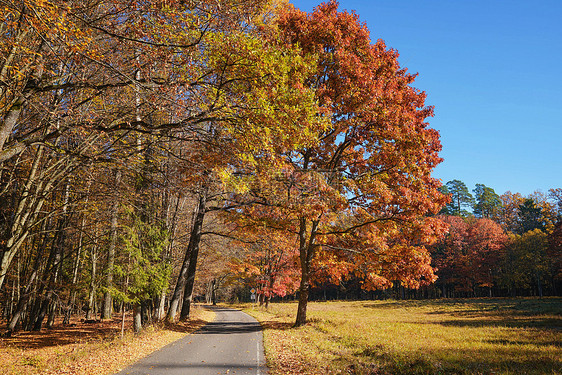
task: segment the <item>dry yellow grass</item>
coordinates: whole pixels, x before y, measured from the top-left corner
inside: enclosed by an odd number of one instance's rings
[[[297,304],[272,304],[268,312],[262,309],[247,309],[264,324],[266,355],[271,375],[295,373],[306,374],[562,374],[562,299],[558,298],[541,299],[506,299],[411,301],[322,302],[309,304],[309,324],[304,327],[291,328]]]
[[[214,320],[214,312],[197,307],[192,310],[192,318],[190,322],[183,324],[168,325],[164,327],[149,327],[139,335],[135,335],[128,331],[122,340],[119,334],[113,333],[104,337],[96,337],[91,335],[77,334],[84,331],[77,330],[64,333],[56,333],[45,341],[45,336],[51,334],[46,331],[39,333],[23,334],[9,339],[3,338],[0,342],[0,374],[10,375],[37,374],[63,374],[98,375],[113,374],[126,366],[197,329],[207,322]]]

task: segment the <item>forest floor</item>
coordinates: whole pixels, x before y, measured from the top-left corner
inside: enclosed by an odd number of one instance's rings
[[[58,322],[50,329],[43,329],[38,332],[19,332],[8,338],[0,337],[0,374],[7,375],[40,374],[59,374],[102,375],[113,374],[137,360],[199,328],[214,318],[214,313],[197,305],[192,311],[192,318],[189,322],[174,324],[161,324],[147,327],[141,334],[135,335],[131,332],[132,326],[132,316],[127,314],[125,326],[127,330],[121,339],[121,316],[94,323],[84,323],[82,317],[73,317],[69,326]],[[5,322],[0,322],[0,326],[5,326]]]
[[[308,305],[308,324],[298,328],[292,328],[297,308],[296,303],[273,303],[268,309],[240,306],[260,321],[264,330],[264,345],[270,375],[291,374],[534,374],[562,374],[562,298],[526,299],[498,299],[402,301],[313,302]]]

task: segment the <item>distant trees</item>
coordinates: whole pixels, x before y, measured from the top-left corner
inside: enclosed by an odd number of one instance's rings
[[[458,180],[454,180],[447,182],[442,189],[442,193],[450,195],[450,202],[446,205],[444,213],[452,215],[463,216],[467,216],[468,212],[467,208],[471,208],[474,203],[474,199],[466,186],[462,181]]]
[[[549,264],[550,272],[554,288],[554,294],[557,294],[561,292],[560,288],[560,284],[562,281],[562,220],[556,224],[553,231],[548,235],[548,244],[547,257],[551,260]]]
[[[497,264],[502,257],[503,248],[507,240],[507,236],[498,224],[488,219],[466,219],[454,216],[443,216],[442,220],[449,225],[449,231],[445,238],[432,247],[433,264],[437,269],[438,279],[436,283],[441,288],[443,296],[450,296],[452,291],[466,292],[469,296],[476,295],[478,289],[486,289],[490,296],[497,270]]]
[[[556,243],[560,221],[559,189],[552,189],[546,194],[536,192],[527,197],[509,192],[499,196],[490,188],[478,183],[474,189],[475,197],[473,208],[474,217],[469,212],[450,207],[444,212],[456,212],[457,216],[443,216],[439,218],[449,225],[449,231],[445,238],[432,247],[433,265],[437,268],[436,273],[439,277],[436,283],[444,296],[459,294],[463,295],[484,295],[486,287],[488,295],[503,295],[532,294],[542,296],[547,289],[550,294],[559,294],[560,285],[560,257]],[[446,187],[454,190],[456,195],[451,194],[452,199],[458,199],[458,190],[466,192],[461,181],[456,180],[448,182]]]
[[[501,203],[500,198],[493,189],[482,184],[476,184],[475,190],[473,190],[475,198],[473,209],[475,216],[479,217],[484,218],[492,219],[497,216],[498,207],[499,209]]]

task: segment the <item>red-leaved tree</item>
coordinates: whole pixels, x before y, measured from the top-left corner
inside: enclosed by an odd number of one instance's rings
[[[431,177],[432,170],[441,160],[437,154],[441,148],[438,132],[428,127],[426,120],[434,111],[425,105],[425,94],[412,87],[415,77],[399,66],[397,51],[387,48],[382,40],[372,43],[367,28],[354,13],[338,12],[336,1],[321,4],[310,15],[289,5],[281,12],[275,30],[263,30],[271,42],[298,46],[303,57],[316,63],[317,68],[305,81],[315,92],[317,100],[322,109],[318,115],[330,118],[331,129],[317,133],[317,141],[285,155],[286,167],[280,172],[270,176],[250,190],[268,209],[257,215],[253,212],[246,212],[257,223],[262,222],[296,236],[300,267],[299,305],[295,325],[305,325],[309,288],[315,270],[323,269],[336,278],[348,272],[335,265],[353,264],[351,271],[360,273],[366,281],[365,286],[371,288],[388,285],[392,280],[401,280],[415,287],[420,278],[431,280],[433,276],[424,245],[437,237],[444,227],[440,222],[424,215],[439,211],[446,199],[438,190],[441,182]]]

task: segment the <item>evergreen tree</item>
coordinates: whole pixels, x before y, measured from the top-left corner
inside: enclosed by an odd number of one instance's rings
[[[537,229],[544,231],[545,227],[544,222],[542,215],[541,209],[536,203],[533,199],[528,198],[518,207],[519,227],[519,234],[521,234]]]
[[[448,182],[447,182],[446,186],[451,197],[451,202],[447,206],[448,211],[451,215],[462,216],[469,216],[470,212],[465,209],[470,208],[474,205],[474,198],[470,193],[463,181],[457,180],[453,180]]]
[[[494,216],[494,214],[500,205],[501,203],[499,195],[495,193],[494,189],[493,189],[482,184],[477,184],[473,191],[475,196],[475,203],[473,207],[473,212],[477,217],[486,218],[490,218]]]

